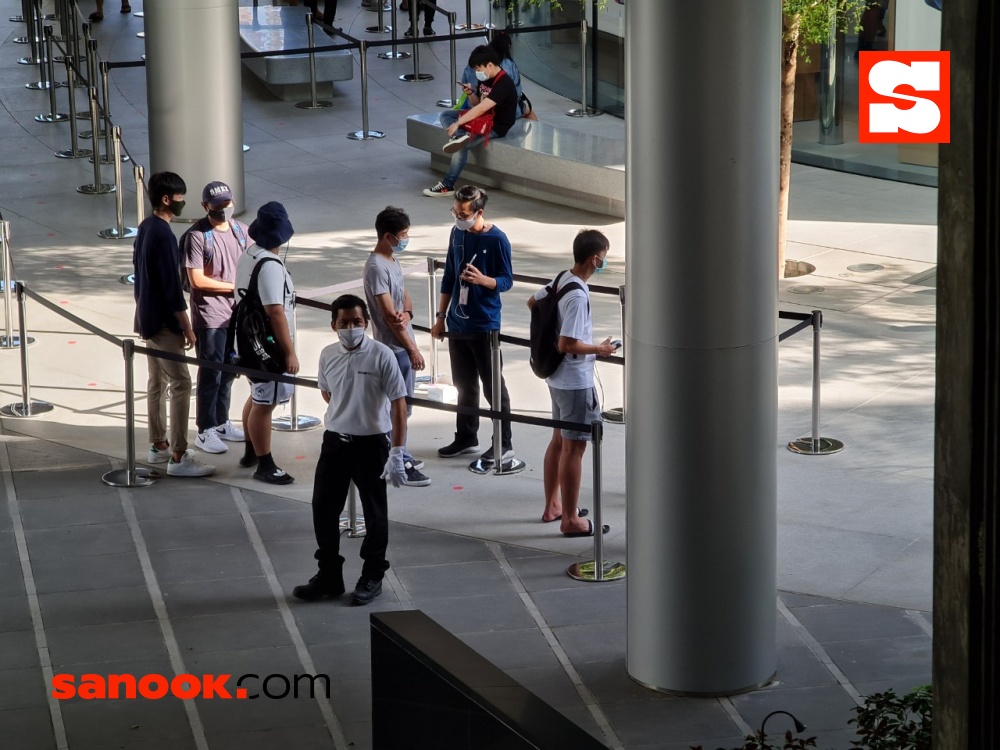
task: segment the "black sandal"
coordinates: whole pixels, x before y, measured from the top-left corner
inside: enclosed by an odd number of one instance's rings
[[[89,20],[92,22],[99,22],[104,20],[104,14],[96,11],[89,14]]]

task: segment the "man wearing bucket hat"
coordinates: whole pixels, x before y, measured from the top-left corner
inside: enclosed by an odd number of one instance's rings
[[[283,204],[271,201],[260,208],[247,233],[256,245],[249,248],[240,256],[236,269],[237,301],[250,290],[251,280],[257,267],[256,289],[275,340],[284,356],[286,374],[294,375],[300,370],[294,347],[293,313],[294,289],[292,280],[279,255],[279,250],[295,233]],[[254,478],[272,484],[290,484],[294,478],[275,465],[271,452],[271,416],[276,404],[289,402],[292,391],[291,384],[250,378],[251,397],[244,408],[243,421],[246,430],[245,455],[239,462],[242,467],[256,467]]]

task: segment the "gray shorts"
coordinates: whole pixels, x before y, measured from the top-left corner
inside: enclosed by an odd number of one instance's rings
[[[587,424],[591,424],[596,421],[601,421],[601,408],[595,387],[573,390],[559,389],[549,386],[552,408],[552,416],[554,420]],[[589,441],[591,437],[591,431],[581,432],[562,429],[563,439],[582,441]]]

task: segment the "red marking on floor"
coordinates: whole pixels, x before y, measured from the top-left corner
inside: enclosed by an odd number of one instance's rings
[[[88,387],[93,387],[97,386],[97,383],[95,382],[93,383],[88,383]]]
[[[307,457],[303,455],[301,455],[294,458],[297,460],[303,460]]]
[[[71,340],[67,342],[68,344],[73,345],[77,344],[77,341],[73,340]]]
[[[453,490],[457,491],[461,491],[465,488],[463,486],[459,485],[455,485],[454,487],[453,485]]]
[[[67,303],[68,305],[68,300],[60,300],[60,304],[66,305]]]

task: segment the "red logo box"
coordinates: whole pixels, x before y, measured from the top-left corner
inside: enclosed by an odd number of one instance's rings
[[[950,139],[950,53],[946,51],[898,51],[894,52],[861,52],[859,56],[859,143],[948,143]]]

